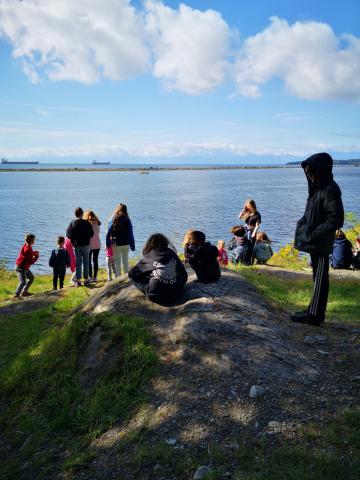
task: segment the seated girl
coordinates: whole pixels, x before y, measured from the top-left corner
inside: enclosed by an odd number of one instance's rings
[[[257,264],[264,264],[273,256],[273,252],[271,246],[271,241],[265,232],[258,232],[256,235],[256,242],[253,251],[253,259],[257,261]]]
[[[333,246],[333,250],[330,256],[330,263],[333,269],[349,269],[351,265],[352,261],[352,246],[350,241],[346,237],[345,233],[340,229],[336,231],[336,237]]]
[[[355,243],[355,248],[353,251],[352,263],[353,267],[355,270],[359,270],[360,268],[360,235],[356,238]]]
[[[128,275],[133,282],[133,284],[145,294],[149,300],[159,304],[169,304],[178,300],[182,297],[184,289],[188,276],[184,266],[173,249],[169,248],[170,241],[162,234],[157,233],[150,236],[143,249],[143,256],[134,267],[129,270]]]
[[[246,265],[250,265],[251,261],[251,256],[252,252],[251,243],[247,237],[246,231],[243,226],[235,226],[230,229],[230,232],[234,235],[228,246],[229,253],[229,257],[233,264],[241,263]]]

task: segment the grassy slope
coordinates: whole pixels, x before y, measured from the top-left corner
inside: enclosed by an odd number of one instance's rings
[[[76,368],[77,345],[82,334],[93,325],[94,320],[78,316],[72,324],[66,322],[69,312],[87,298],[89,291],[85,288],[65,290],[64,296],[53,305],[26,314],[0,319],[0,407],[1,415],[0,428],[13,450],[0,452],[5,461],[0,462],[0,476],[11,480],[19,478],[21,474],[36,479],[51,478],[53,465],[61,457],[62,469],[71,472],[76,466],[87,462],[93,454],[90,445],[91,440],[118,420],[126,418],[147,401],[142,390],[138,388],[151,376],[155,359],[148,335],[141,319],[121,316],[101,316],[96,320],[106,325],[110,335],[123,335],[127,340],[122,371],[114,378],[104,381],[89,395],[81,391],[78,384]],[[219,446],[212,446],[211,456],[214,466],[213,479],[219,478],[229,464],[237,464],[237,480],[306,479],[323,480],[333,478],[354,480],[360,476],[360,411],[352,410],[343,414],[322,429],[307,427],[295,442],[270,451],[259,441],[248,448],[243,445],[231,456]],[[242,268],[241,272],[274,304],[290,311],[305,307],[311,291],[311,280],[293,280],[278,278],[256,268]],[[187,478],[201,459],[193,457],[186,460],[183,453],[165,444],[145,445],[139,437],[133,460],[135,468],[157,462],[175,465],[180,478]],[[358,321],[359,287],[352,281],[332,281],[329,306],[329,316],[341,321]],[[16,277],[0,281],[0,300],[11,296],[17,283]],[[51,276],[38,276],[32,289],[35,293],[51,289]]]

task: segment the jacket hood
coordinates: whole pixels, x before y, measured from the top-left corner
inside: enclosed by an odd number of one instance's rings
[[[333,180],[332,168],[333,166],[333,160],[331,156],[327,153],[318,153],[311,156],[302,162],[301,165],[304,170],[308,166],[318,176],[318,180],[314,184],[311,180],[306,172],[305,173],[308,181],[309,193],[310,197],[317,190],[323,188]]]
[[[177,258],[175,253],[172,249],[168,248],[167,249],[161,250],[153,250],[146,255],[149,258],[160,263],[166,264],[167,263],[173,258]]]

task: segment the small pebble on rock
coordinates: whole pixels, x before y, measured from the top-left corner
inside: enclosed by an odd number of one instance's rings
[[[193,478],[193,480],[202,480],[208,475],[211,473],[211,468],[207,466],[200,466],[195,472]]]
[[[165,443],[170,446],[172,446],[176,444],[176,439],[174,438],[168,438],[170,439],[165,439]]]
[[[304,343],[308,345],[323,344],[327,342],[327,337],[323,335],[306,335],[304,339]]]
[[[257,385],[253,385],[250,390],[250,394],[249,392],[250,398],[258,398],[262,397],[265,393],[265,389],[262,387]]]
[[[271,428],[277,428],[281,427],[281,423],[276,421],[272,421],[268,422],[268,427]]]

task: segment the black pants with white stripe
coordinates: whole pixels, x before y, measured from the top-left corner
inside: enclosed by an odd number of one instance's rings
[[[315,317],[321,319],[325,319],[325,313],[327,304],[329,288],[329,255],[325,256],[311,255],[311,258],[313,273],[314,286],[312,298],[308,310],[308,314]]]

